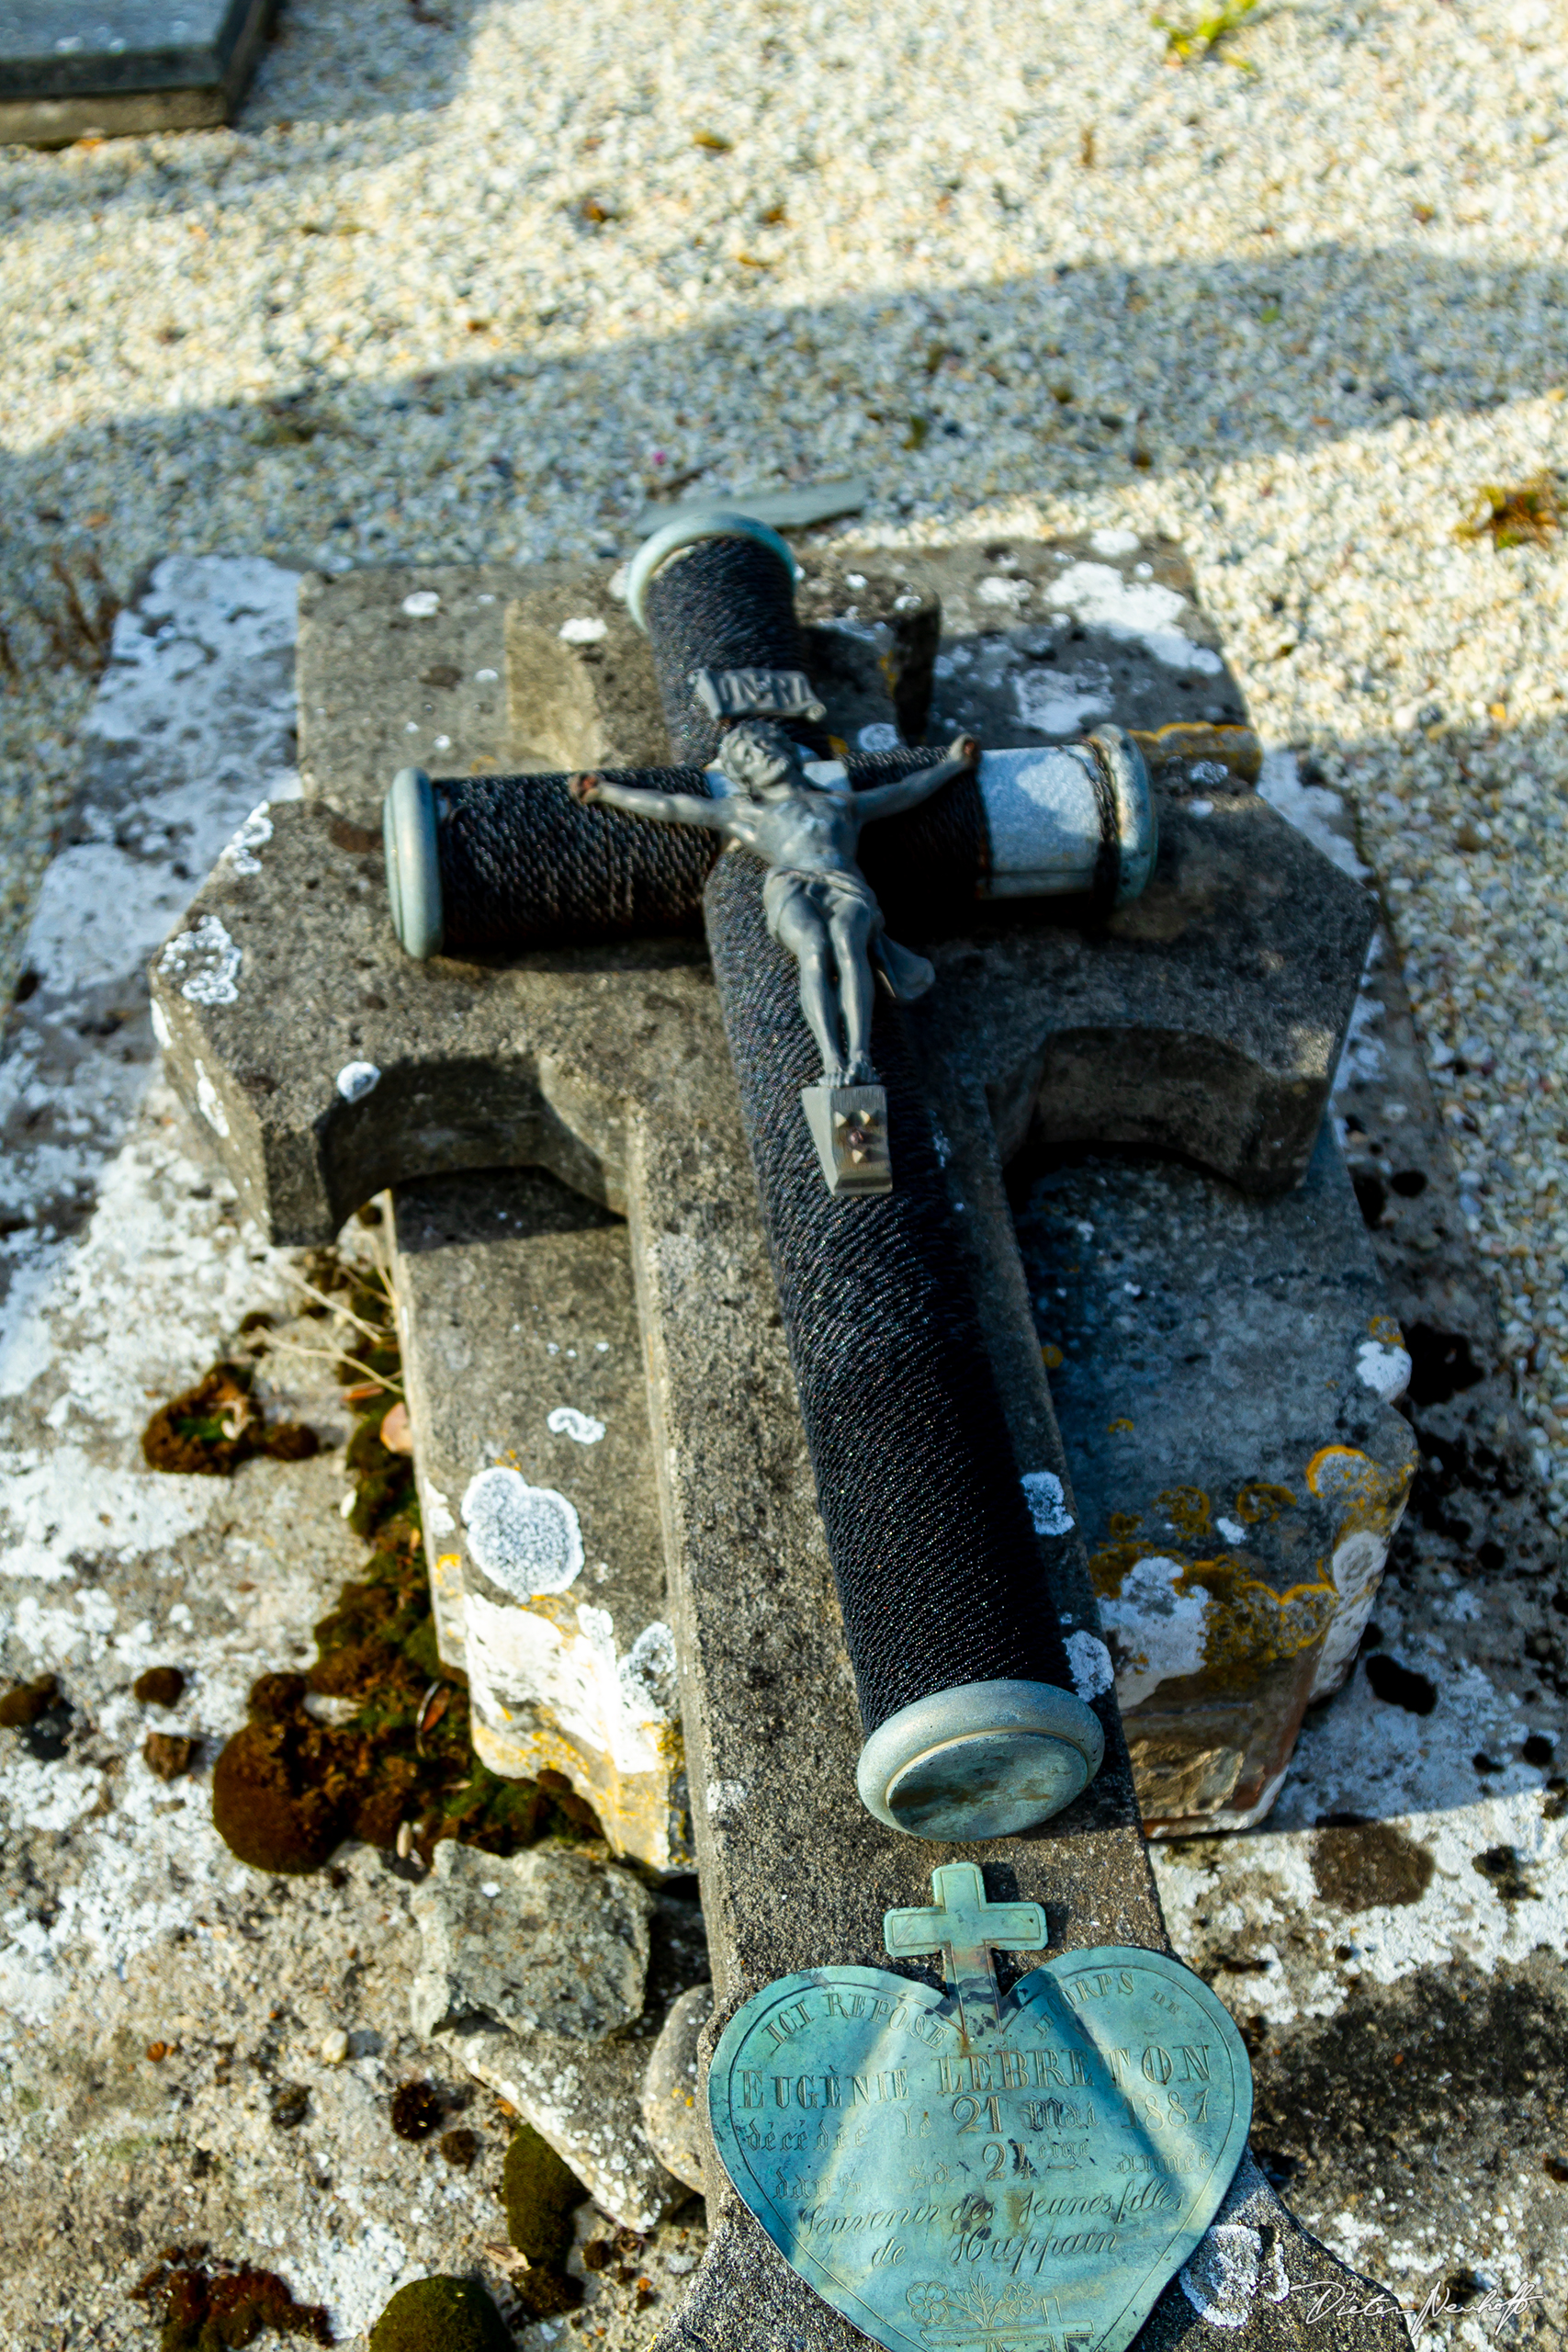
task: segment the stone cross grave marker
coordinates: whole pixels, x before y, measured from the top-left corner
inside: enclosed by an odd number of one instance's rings
[[[723,2018],[756,1985],[795,1968],[876,1956],[881,1912],[919,1895],[923,1856],[848,1798],[855,1709],[779,1329],[759,1307],[771,1290],[709,980],[691,955],[615,941],[495,963],[411,965],[388,936],[375,835],[359,812],[309,803],[265,812],[202,895],[154,980],[171,1063],[218,1135],[249,1205],[280,1239],[324,1239],[355,1204],[384,1185],[451,1170],[536,1163],[626,1216],[638,1292],[700,1867]],[[1226,792],[1198,816],[1168,800],[1150,925],[1102,938],[1033,925],[944,955],[921,1069],[943,1136],[953,1258],[970,1287],[996,1388],[993,1447],[1060,1484],[1065,1472],[999,1179],[1053,1061],[1058,1135],[1152,1143],[1181,1148],[1261,1191],[1306,1168],[1365,935],[1364,910],[1254,797]],[[1116,1715],[1103,1688],[1094,1694],[1109,1759],[1078,1804],[1031,1836],[968,1849],[1007,1887],[1052,1905],[1066,1946],[1115,1940],[1164,1948]],[[679,2329],[697,2341],[847,2341],[717,2184],[715,2246]],[[1043,1545],[1062,1618],[1087,1634],[1095,1614],[1068,1508]],[[1243,2176],[1236,2228],[1276,2231],[1300,2267],[1329,2261],[1296,2232],[1256,2174]],[[1180,2332],[1195,2306],[1168,2287],[1148,2325]],[[1277,2335],[1290,2309],[1262,2300],[1247,2324]]]
[[[1336,1688],[1353,1657],[1410,1477],[1412,1433],[1386,1401],[1403,1359],[1331,1131],[1324,1125],[1302,1184],[1280,1195],[1224,1182],[1190,1165],[1075,1156],[1032,1190],[1020,1233],[1129,1736],[1145,1822],[1163,1832],[1256,1821],[1278,1791],[1307,1701]],[[601,1617],[613,1620],[621,1653],[663,1640],[661,1530],[629,1499],[650,1484],[626,1475],[626,1443],[643,1420],[641,1360],[615,1336],[635,1314],[621,1229],[574,1192],[497,1173],[402,1186],[394,1203],[431,1568],[447,1661],[473,1668],[476,1738],[498,1770],[564,1770],[591,1794],[616,1847],[662,1867],[681,1847],[670,1799],[681,1787],[678,1743],[648,1740],[568,1603],[501,1594],[475,1561],[459,1502],[476,1476],[504,1458],[570,1498],[580,1514]],[[840,736],[869,744],[921,737],[937,668],[940,732],[1051,739],[1099,713],[1150,731],[1177,714],[1222,725],[1243,716],[1172,549],[1159,541],[1111,552],[1094,541],[901,552],[894,573],[875,551],[817,554],[802,591],[809,660]],[[355,574],[305,593],[299,686],[308,788],[343,810],[378,819],[386,775],[420,732],[457,773],[658,763],[665,738],[649,648],[597,567]],[[1165,981],[1190,981],[1143,1058],[1208,1039],[1210,1102],[1247,1118],[1247,1070],[1214,1023],[1251,995],[1279,895],[1312,889],[1320,862],[1252,801],[1276,842],[1243,865],[1224,840],[1234,815],[1196,750],[1159,778],[1167,846],[1154,884],[1096,942],[1093,972],[1134,982],[1139,956],[1157,942]],[[1113,1136],[1127,1114],[1125,1067],[1100,1024],[1088,1084],[1075,1051],[1100,1007],[1034,938],[1035,1093],[1022,1122],[994,1083],[1009,1139]],[[603,1697],[591,1718],[551,1700],[529,1616],[542,1613]],[[932,947],[971,1029],[970,951],[961,939]],[[1288,1042],[1314,1100],[1321,1038],[1305,1030]],[[573,1442],[560,1418],[569,1406],[611,1431],[604,1442]],[[1038,1521],[1060,1511],[1043,1471],[1028,1481]],[[670,1016],[676,1000],[655,985],[639,1008]]]

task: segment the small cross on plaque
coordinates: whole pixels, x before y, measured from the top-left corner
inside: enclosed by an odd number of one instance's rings
[[[960,1862],[938,1867],[932,1873],[933,1907],[890,1909],[884,1917],[885,1947],[896,1958],[908,1958],[941,1949],[945,1981],[958,1995],[966,2035],[982,2018],[992,2023],[998,2018],[1000,1998],[991,1951],[1039,1951],[1047,1947],[1048,1934],[1043,1906],[1036,1902],[989,1903],[980,1868],[973,1863]]]

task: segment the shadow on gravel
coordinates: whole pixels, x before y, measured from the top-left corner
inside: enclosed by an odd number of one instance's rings
[[[386,118],[433,114],[458,94],[466,78],[474,26],[485,11],[482,0],[281,0],[270,36],[234,127],[243,134],[299,123],[361,123]]]
[[[345,547],[360,556],[450,561],[510,552],[521,535],[580,534],[585,512],[623,544],[652,486],[641,477],[650,438],[697,449],[716,407],[744,458],[686,475],[683,495],[785,478],[864,468],[881,492],[871,518],[969,510],[1010,490],[1043,497],[1280,452],[1306,456],[1336,439],[1388,432],[1404,420],[1472,416],[1559,386],[1568,376],[1568,271],[1543,266],[1481,269],[1410,246],[1372,254],[1336,243],[1275,257],[1055,269],[999,284],[918,292],[883,288],[819,308],[768,305],[734,272],[734,308],[687,333],[545,352],[539,338],[592,338],[596,312],[586,302],[476,320],[488,351],[470,364],[378,379],[364,371],[406,326],[394,272],[353,294],[331,361],[291,375],[281,326],[270,360],[276,387],[263,401],[119,413],[4,459],[0,503],[24,519],[44,505],[64,529],[112,503],[120,541],[192,552],[230,546],[243,518],[247,551],[287,557],[321,541],[347,509]],[[232,134],[210,133],[151,166],[133,142],[114,142],[61,176],[61,209],[178,218],[220,205]],[[298,245],[278,254],[292,305],[343,272],[349,238],[360,266],[375,254],[375,233],[354,217],[363,168],[428,135],[411,120],[373,158],[323,145],[320,165],[279,150],[299,191]],[[440,535],[424,542],[385,518],[439,470]],[[284,455],[268,469],[262,529],[235,439]],[[615,230],[563,209],[556,234],[586,250]],[[1451,365],[1424,356],[1457,323],[1465,330]],[[1189,430],[1193,385],[1212,388],[1200,435]],[[1454,523],[1473,506],[1476,481],[1453,481]],[[1058,356],[1076,336],[1094,356],[1087,369]],[[265,74],[254,103],[262,124],[273,88]],[[508,233],[539,233],[524,207]]]

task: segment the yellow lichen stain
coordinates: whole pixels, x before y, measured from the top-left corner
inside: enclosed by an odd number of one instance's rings
[[[1384,1315],[1379,1315],[1369,1321],[1368,1329],[1371,1337],[1382,1344],[1394,1348],[1404,1349],[1405,1345],[1404,1338],[1401,1328],[1395,1319]]]
[[[541,1770],[560,1772],[595,1810],[612,1851],[661,1871],[695,1868],[688,1848],[689,1830],[675,1792],[684,1768],[683,1734],[679,1721],[645,1721],[637,1729],[659,1759],[654,1770],[622,1770],[610,1748],[576,1736],[543,1717],[543,1702],[529,1702],[516,1710],[496,1702],[506,1722],[502,1732],[485,1724],[475,1711],[470,1734],[480,1760],[502,1777],[536,1779]],[[533,1595],[525,1605],[529,1612],[554,1625],[570,1649],[583,1639],[578,1617],[579,1589],[563,1593]]]
[[[1208,1495],[1197,1487],[1179,1487],[1163,1491],[1155,1498],[1155,1508],[1164,1511],[1170,1525],[1182,1539],[1194,1544],[1211,1533],[1211,1506]]]
[[[1091,1580],[1097,1594],[1104,1598],[1118,1598],[1125,1577],[1139,1559],[1148,1555],[1152,1546],[1134,1542],[1125,1542],[1102,1547],[1090,1555],[1088,1564]]]
[[[445,1665],[466,1671],[467,1657],[464,1624],[465,1589],[461,1557],[455,1553],[439,1554],[429,1569],[429,1576],[439,1656]]]
[[[1042,1360],[1047,1371],[1059,1368],[1065,1361],[1063,1351],[1054,1343],[1046,1342],[1042,1345],[1041,1351]]]
[[[1134,1423],[1129,1419],[1122,1417],[1111,1420],[1108,1425],[1108,1434],[1122,1433],[1130,1433],[1134,1432]]]
[[[1179,1595],[1202,1589],[1213,1604],[1205,1613],[1202,1672],[1227,1682],[1291,1657],[1322,1642],[1334,1614],[1339,1595],[1322,1561],[1314,1578],[1278,1591],[1253,1572],[1257,1563],[1235,1550],[1192,1557],[1191,1553],[1213,1534],[1213,1506],[1206,1491],[1179,1487],[1156,1496],[1153,1507],[1177,1532],[1177,1542],[1143,1532],[1142,1515],[1123,1511],[1109,1515],[1108,1542],[1090,1555],[1088,1566],[1097,1595],[1120,1598],[1126,1577],[1139,1561],[1156,1555],[1177,1562],[1180,1571],[1171,1589]],[[1237,1490],[1234,1514],[1247,1526],[1259,1524],[1300,1505],[1291,1488],[1253,1481]]]
[[[1109,1543],[1092,1555],[1087,1564],[1096,1592],[1107,1598],[1119,1596],[1124,1577],[1136,1561],[1156,1548],[1153,1543],[1137,1540],[1142,1522],[1140,1514],[1112,1512],[1109,1518]]]
[[[1403,1505],[1411,1475],[1406,1471],[1386,1468],[1358,1449],[1337,1443],[1321,1448],[1307,1464],[1307,1482],[1314,1494],[1341,1509],[1344,1528],[1385,1525],[1392,1504]]]
[[[1251,1483],[1240,1488],[1235,1496],[1235,1515],[1247,1526],[1270,1522],[1279,1517],[1283,1510],[1295,1508],[1298,1499],[1292,1490],[1282,1486],[1264,1483]]]
[[[1389,1469],[1358,1449],[1337,1444],[1322,1447],[1307,1465],[1307,1480],[1313,1493],[1328,1503],[1334,1514],[1331,1551],[1336,1554],[1349,1536],[1369,1532],[1386,1546],[1398,1525],[1407,1503],[1414,1465]]]
[[[1330,1579],[1299,1583],[1280,1592],[1247,1572],[1246,1562],[1228,1553],[1191,1563],[1173,1588],[1179,1593],[1200,1588],[1207,1591],[1213,1603],[1204,1622],[1204,1672],[1224,1677],[1278,1663],[1318,1644],[1324,1637],[1337,1603],[1337,1589]]]
[[[660,1761],[657,1771],[621,1774],[607,1752],[580,1746],[557,1727],[538,1721],[510,1723],[505,1736],[496,1734],[475,1717],[472,1726],[473,1746],[481,1761],[502,1777],[535,1779],[547,1770],[560,1773],[593,1806],[613,1852],[664,1871],[695,1867],[687,1845],[688,1827],[674,1795],[684,1761],[683,1736],[678,1724],[644,1726]]]

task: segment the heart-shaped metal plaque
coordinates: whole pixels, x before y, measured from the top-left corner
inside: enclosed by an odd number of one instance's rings
[[[841,2314],[890,2352],[1123,2352],[1168,2279],[1190,2256],[1223,2200],[1246,2143],[1252,2099],[1248,2056],[1230,2016],[1201,1980],[1168,1955],[1121,1945],[1067,1951],[1033,1969],[999,1997],[989,1950],[1037,1951],[1047,1939],[1039,1905],[987,1903],[978,1868],[957,1863],[933,1873],[936,1908],[886,1914],[886,1947],[896,1957],[942,1948],[947,1990],[860,1966],[810,1970],[771,1984],[736,2014],[718,2041],[707,2096],[717,2149],[740,2196],[793,2266]]]

